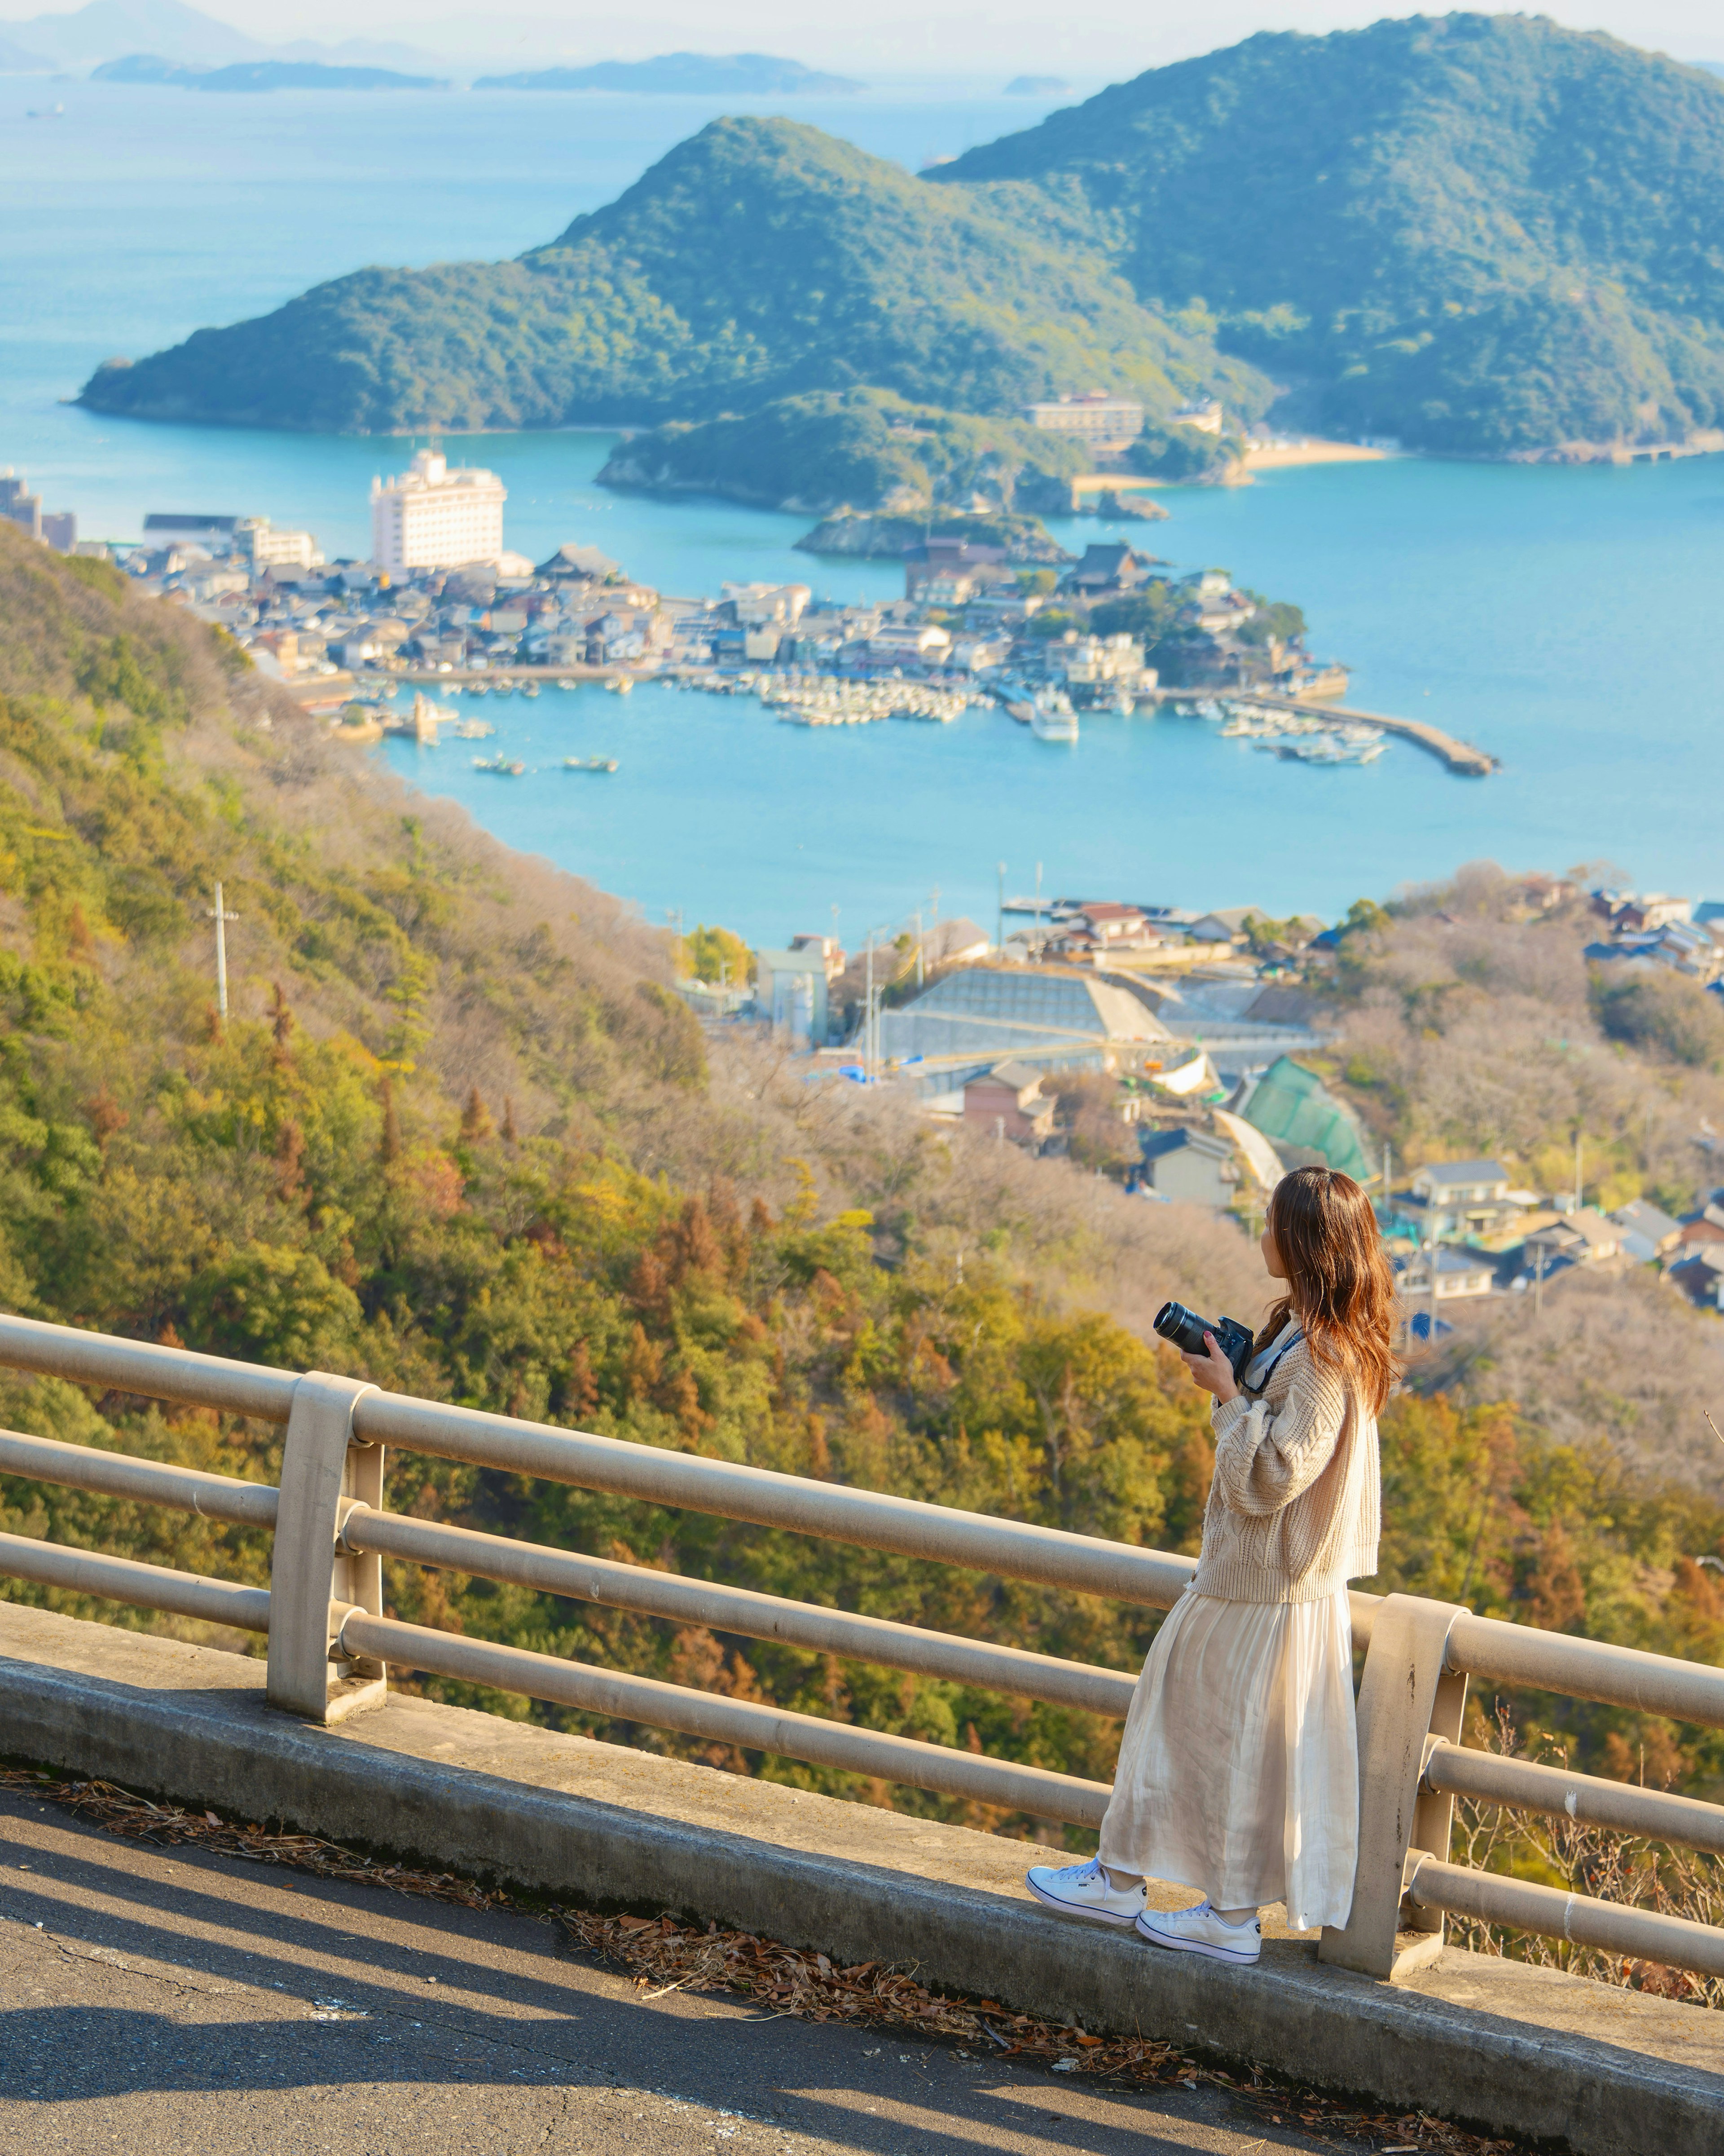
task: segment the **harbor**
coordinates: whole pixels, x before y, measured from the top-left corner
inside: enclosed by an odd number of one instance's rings
[[[1223,701],[1232,706],[1249,707],[1311,721],[1331,732],[1360,728],[1408,740],[1440,760],[1451,773],[1467,777],[1486,777],[1502,768],[1497,757],[1427,722],[1256,689]],[[1162,706],[1192,706],[1194,698],[1192,690],[1159,688],[1149,694]]]

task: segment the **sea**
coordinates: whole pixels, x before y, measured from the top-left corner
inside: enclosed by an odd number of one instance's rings
[[[755,701],[644,685],[625,699],[593,687],[485,704],[500,749],[530,767],[514,781],[475,769],[472,743],[377,749],[414,787],[459,801],[489,830],[623,896],[652,921],[720,922],[757,943],[834,929],[848,945],[936,914],[995,926],[1000,899],[1034,892],[1325,915],[1488,857],[1515,869],[1587,867],[1646,887],[1723,896],[1724,665],[1716,646],[1724,578],[1724,461],[1712,457],[1623,469],[1496,465],[1408,458],[1265,472],[1246,488],[1166,490],[1167,523],[1119,529],[1088,517],[1053,527],[1067,547],[1126,535],[1183,568],[1224,567],[1248,588],[1304,608],[1315,654],[1347,662],[1360,706],[1429,720],[1498,757],[1496,775],[1465,779],[1400,741],[1369,767],[1291,764],[1189,718],[1085,715],[1076,745],[1041,743],[999,711],[974,710],[949,726],[905,721],[812,731],[778,722]],[[135,538],[152,509],[260,515],[315,531],[330,557],[367,552],[369,480],[405,462],[413,444],[114,421],[67,401],[103,357],[148,353],[198,327],[251,316],[359,264],[505,257],[555,236],[574,214],[605,203],[721,108],[696,99],[485,92],[239,95],[0,76],[0,456],[91,537]],[[897,593],[902,572],[891,563],[819,560],[794,550],[809,521],[706,499],[657,502],[597,485],[613,436],[573,431],[450,439],[451,455],[499,470],[507,484],[506,543],[536,560],[565,541],[594,544],[668,594],[715,595],[725,580],[795,579],[839,600]],[[993,83],[899,80],[845,99],[794,100],[790,114],[915,169],[1040,118],[1051,101],[1005,98]],[[564,757],[614,756],[614,776],[567,771]]]

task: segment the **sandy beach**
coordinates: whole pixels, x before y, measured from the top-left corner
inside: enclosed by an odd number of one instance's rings
[[[1243,462],[1249,471],[1336,462],[1382,460],[1392,452],[1352,443],[1313,439],[1296,442],[1250,447],[1245,453]]]

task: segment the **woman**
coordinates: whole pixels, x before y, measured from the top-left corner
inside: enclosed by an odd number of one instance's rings
[[[1064,1913],[1136,1931],[1153,1944],[1249,1965],[1260,1956],[1261,1904],[1283,1901],[1296,1929],[1345,1925],[1351,1905],[1357,1851],[1357,1775],[1348,1581],[1375,1572],[1381,1514],[1377,1416],[1394,1379],[1393,1276],[1366,1193],[1346,1174],[1309,1167],[1285,1176],[1273,1191],[1260,1248],[1270,1277],[1285,1284],[1241,1386],[1208,1332],[1203,1354],[1184,1356],[1197,1383],[1214,1396],[1215,1460],[1197,1571],[1152,1644],[1126,1722],[1098,1857],[1085,1865],[1031,1869],[1027,1881],[1038,1899]],[[1193,1907],[1168,1913],[1146,1908],[1145,1875],[1199,1889],[1207,1897]]]

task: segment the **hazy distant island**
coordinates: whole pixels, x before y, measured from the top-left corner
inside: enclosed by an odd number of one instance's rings
[[[865,85],[850,79],[813,70],[796,61],[754,53],[721,56],[678,52],[638,62],[605,61],[581,67],[560,67],[479,78],[475,88],[572,91],[602,91],[708,95],[731,93],[744,95],[847,95],[861,91]]]
[[[328,89],[348,90],[447,90],[448,80],[404,74],[378,67],[341,66],[305,61],[245,61],[209,69],[149,54],[133,54],[93,69],[90,80],[130,85],[173,85],[214,92],[263,92],[285,89]]]
[[[1011,80],[1005,87],[1004,95],[1016,96],[1037,96],[1058,95],[1068,92],[1071,85],[1061,77],[1041,74],[1020,74]]]
[[[272,313],[93,375],[81,401],[115,415],[316,431],[391,433],[595,424],[658,430],[627,447],[635,485],[724,486],[756,499],[838,500],[859,456],[886,503],[906,460],[957,485],[977,444],[947,419],[983,423],[1003,468],[1019,422],[1081,429],[1086,409],[1142,408],[1124,465],[1153,479],[1223,475],[1242,438],[1263,423],[1472,458],[1593,459],[1724,442],[1724,299],[1706,241],[1724,191],[1724,84],[1715,75],[1537,17],[1403,18],[1321,38],[1277,33],[1147,74],[920,176],[789,120],[723,119],[677,146],[615,201],[513,262],[363,270],[318,287]]]

